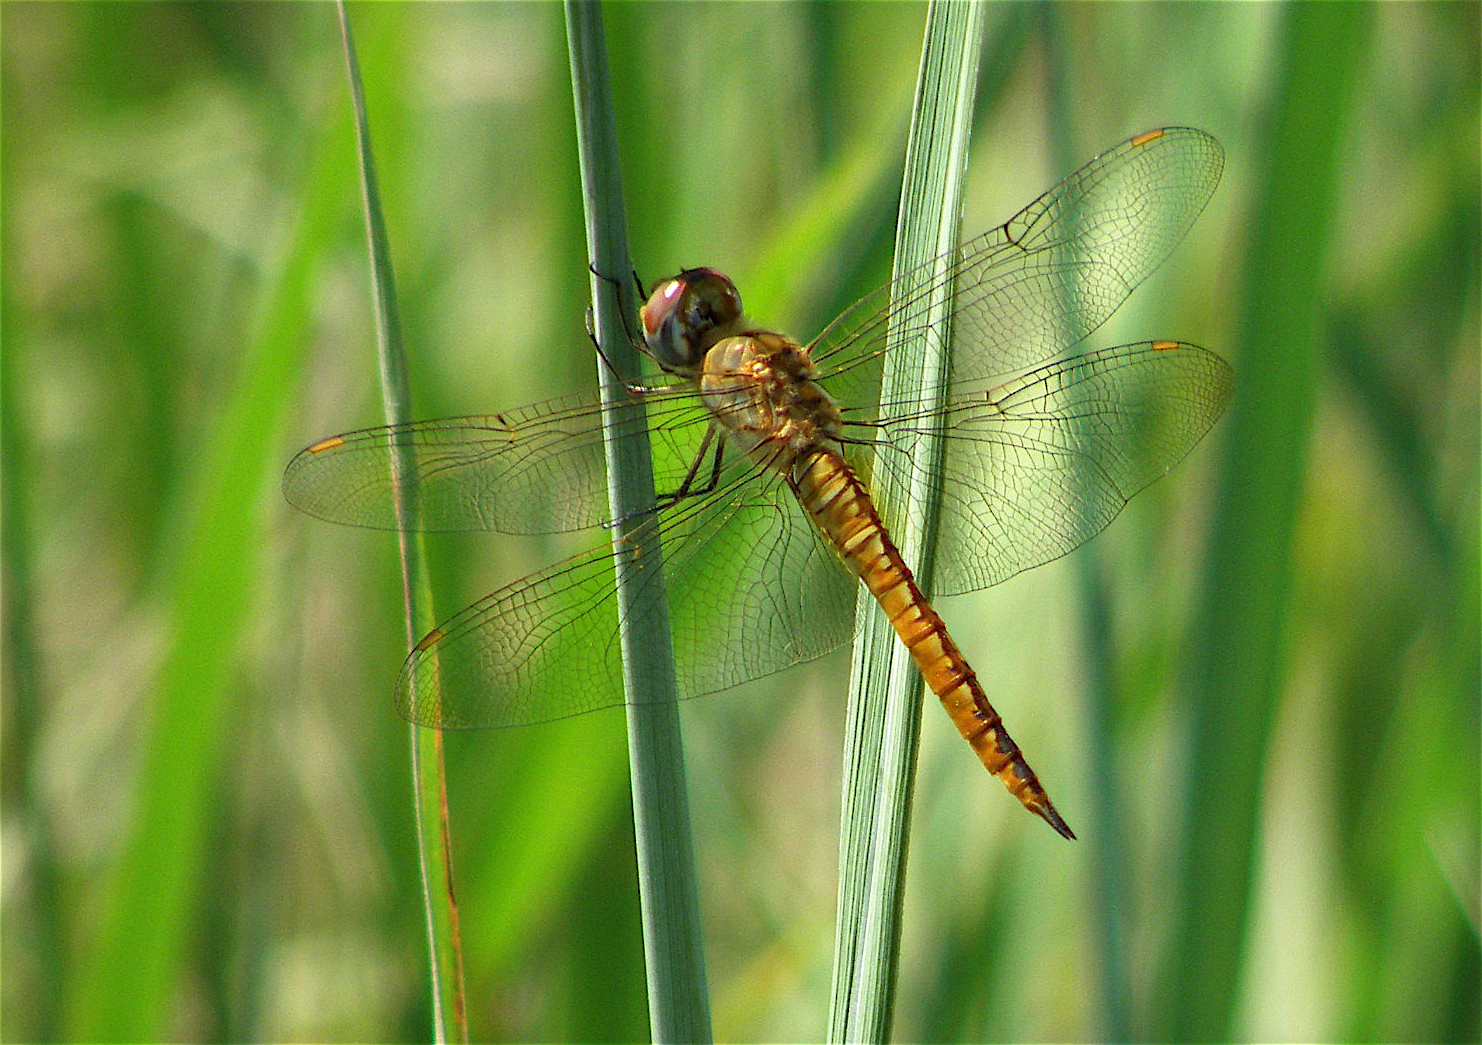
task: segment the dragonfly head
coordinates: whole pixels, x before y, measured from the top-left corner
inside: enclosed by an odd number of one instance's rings
[[[742,315],[739,293],[729,278],[712,268],[688,269],[656,285],[640,312],[645,341],[650,352],[664,369],[683,373],[698,371],[710,346],[737,331]]]

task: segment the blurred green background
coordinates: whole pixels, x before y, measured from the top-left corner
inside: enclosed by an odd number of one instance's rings
[[[1226,146],[1226,180],[1185,244],[1090,343],[1176,337],[1214,348],[1237,366],[1237,404],[1205,443],[1084,551],[983,594],[943,602],[943,613],[1082,841],[1068,846],[1004,797],[934,707],[926,706],[895,1030],[899,1040],[1479,1040],[1479,6],[1394,4],[1320,8],[1267,5],[999,5],[984,60],[966,231],[997,223],[1094,154],[1149,126],[1192,123]],[[3,114],[3,918],[0,1035],[7,1039],[414,1040],[427,1035],[426,963],[404,727],[389,702],[405,643],[394,536],[335,528],[292,513],[277,490],[284,464],[306,442],[381,421],[362,221],[338,28],[329,4],[3,4]],[[645,280],[699,263],[731,273],[754,315],[802,337],[885,276],[924,8],[913,4],[748,5],[677,3],[606,8],[635,258]],[[587,283],[562,12],[557,4],[387,4],[353,7],[420,416],[490,412],[593,382],[583,318]],[[450,788],[473,1036],[493,1040],[624,1040],[647,1036],[622,715],[613,711],[532,729],[448,738]],[[724,1040],[807,1040],[823,1034],[830,978],[845,657],[683,708],[716,1034]],[[442,616],[552,558],[554,545],[476,534],[428,540]]]

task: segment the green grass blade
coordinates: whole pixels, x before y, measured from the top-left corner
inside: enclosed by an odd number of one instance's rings
[[[856,648],[848,713],[834,974],[828,1033],[830,1041],[880,1041],[889,1037],[898,957],[905,867],[923,680],[870,595],[860,592],[863,634]],[[925,42],[906,163],[895,265],[896,275],[913,270],[956,246],[978,61],[986,16],[980,4],[933,3],[928,9]],[[894,539],[925,590],[929,592],[937,491],[931,482],[917,481],[911,489],[877,488],[873,491],[884,517],[895,522]],[[882,388],[882,400],[939,395],[946,387],[950,333],[944,322],[916,314],[896,319],[920,330],[928,321],[941,335],[905,352],[892,352]],[[940,460],[940,440],[924,438],[911,454],[913,460]],[[921,307],[940,317],[948,309],[950,287]]]
[[[32,492],[24,476],[35,474],[32,436],[18,421],[20,410],[15,377],[16,347],[34,337],[15,305],[12,281],[0,285],[7,351],[0,352],[0,503],[5,509],[0,531],[0,569],[5,579],[4,608],[0,646],[5,652],[3,697],[11,723],[5,738],[5,756],[12,766],[34,767],[43,734],[43,712],[48,696],[40,671],[39,640],[36,603]],[[41,978],[62,998],[68,990],[65,942],[71,915],[62,901],[62,879],[54,818],[47,812],[42,788],[34,770],[14,774],[14,790],[6,799],[29,813],[28,864],[37,899],[37,928],[27,947]],[[45,1006],[31,1032],[37,1040],[60,1040],[62,1013],[54,1006]],[[6,256],[12,256],[10,227],[0,231]]]
[[[271,503],[277,478],[262,462],[264,435],[280,430],[292,400],[283,390],[293,386],[304,330],[312,324],[313,252],[305,246],[325,239],[337,216],[336,198],[329,190],[340,174],[338,155],[326,149],[298,195],[307,203],[283,251],[280,266],[267,277],[255,330],[242,347],[235,385],[219,393],[215,428],[197,441],[182,491],[168,509],[189,522],[166,545],[170,556],[159,596],[164,652],[150,689],[154,699],[139,727],[139,763],[116,861],[106,877],[86,941],[75,950],[67,997],[58,1001],[66,1039],[84,1041],[147,1041],[167,1038],[191,939],[199,931],[200,903],[219,847],[212,833],[240,707],[237,660],[260,581],[255,550],[267,542],[265,507]]]
[[[457,912],[452,885],[450,826],[448,816],[442,736],[439,731],[408,726],[420,873],[427,935],[434,1039],[447,1042],[451,1025],[459,1040],[468,1040]],[[352,98],[370,254],[379,365],[386,424],[404,423],[412,419],[410,388],[393,269],[381,203],[362,81],[344,2],[337,5]],[[393,464],[402,480],[396,505],[408,649],[436,625],[417,518],[415,487],[408,484],[417,475],[413,449],[407,447]]]
[[[633,803],[652,1040],[708,1042],[711,1035],[709,1008],[674,671],[662,583],[631,583],[640,554],[634,541],[635,525],[619,524],[614,531],[628,716]],[[566,7],[579,151],[590,255],[595,270],[592,282],[594,330],[604,356],[619,374],[637,374],[640,364],[622,317],[636,316],[610,84],[600,6],[588,0],[571,0]],[[638,515],[654,503],[651,459],[630,440],[608,445],[609,489],[613,519],[646,520]],[[627,391],[603,362],[598,362],[604,400],[613,410],[628,403]],[[661,569],[660,548],[641,549],[644,571]],[[625,623],[636,619],[647,622],[641,635]]]
[[[1258,201],[1245,267],[1240,342],[1247,361],[1231,414],[1204,587],[1188,662],[1199,667],[1187,680],[1193,723],[1180,900],[1162,985],[1162,1003],[1150,1037],[1167,1040],[1219,1040],[1236,1033],[1231,1021],[1240,993],[1260,815],[1264,758],[1282,689],[1286,624],[1294,580],[1292,553],[1319,380],[1318,358],[1342,151],[1358,68],[1364,60],[1374,9],[1369,5],[1296,5],[1281,9],[1279,64],[1255,196]]]
[[[1072,558],[1076,580],[1081,654],[1078,661],[1085,680],[1083,701],[1088,725],[1087,774],[1091,782],[1083,834],[1096,870],[1088,879],[1093,898],[1090,911],[1097,945],[1091,953],[1096,963],[1097,1013],[1101,1037],[1113,1041],[1133,1040],[1133,972],[1127,959],[1132,920],[1129,883],[1134,877],[1128,866],[1126,767],[1120,760],[1116,738],[1125,735],[1114,682],[1112,606],[1115,597],[1104,571],[1098,567],[1100,547],[1094,542]],[[1086,159],[1076,134],[1074,70],[1069,59],[1070,40],[1065,9],[1045,4],[1039,9],[1041,30],[1048,59],[1048,134],[1057,169],[1069,170]],[[1081,482],[1092,480],[1082,471]]]

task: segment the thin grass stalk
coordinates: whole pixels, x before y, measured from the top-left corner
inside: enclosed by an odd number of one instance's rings
[[[450,1023],[459,1040],[468,1041],[458,917],[453,881],[443,739],[441,731],[408,725],[414,796],[414,810],[428,947],[434,1041],[449,1041]],[[388,425],[412,420],[410,385],[401,330],[392,262],[380,198],[362,82],[344,0],[337,5],[350,84],[368,236],[384,415]],[[398,449],[393,461],[400,559],[409,650],[436,625],[418,522],[415,450],[410,446]]]
[[[607,443],[611,517],[620,521],[613,533],[629,736],[631,780],[652,1040],[659,1042],[707,1042],[712,1036],[673,658],[663,583],[661,549],[647,531],[654,500],[652,464],[647,447],[632,439]],[[603,359],[597,363],[609,430],[643,428],[641,410],[618,376],[638,374],[640,362],[623,317],[636,315],[613,108],[601,8],[594,0],[567,0],[566,12],[584,206],[593,276],[593,328]],[[634,619],[645,622],[641,632],[627,626]]]
[[[889,1036],[897,974],[904,879],[923,682],[913,662],[872,598],[861,590],[862,639],[856,648],[848,714],[841,837],[839,906],[828,1035],[830,1041],[883,1041]],[[927,11],[925,39],[907,153],[894,272],[897,277],[943,255],[957,245],[978,64],[986,17],[982,5],[934,1]],[[930,590],[938,489],[926,476],[940,473],[941,439],[928,434],[906,453],[911,460],[927,462],[906,490],[883,484],[877,472],[874,493],[883,516],[894,523],[893,538],[925,591]],[[946,319],[952,287],[948,285],[910,314],[896,316],[892,328],[930,329],[934,335],[904,350],[889,353],[881,400],[941,398],[945,393],[949,362],[950,331]]]
[[[4,505],[4,522],[0,529],[0,561],[5,579],[3,633],[0,642],[5,651],[6,702],[10,722],[5,754],[13,767],[39,764],[47,708],[54,706],[56,695],[47,685],[41,666],[35,580],[32,483],[25,478],[37,474],[30,426],[20,423],[22,398],[16,388],[17,355],[33,333],[24,321],[25,311],[14,304],[12,283],[0,285],[0,313],[6,317],[7,352],[0,353],[0,446],[4,449],[0,470],[0,504]],[[39,982],[50,983],[54,998],[67,998],[70,988],[64,941],[71,939],[69,909],[64,903],[64,864],[42,781],[34,770],[14,774],[10,803],[27,814],[27,867],[36,918],[27,948]],[[42,1006],[29,1030],[36,1040],[61,1040],[63,1011],[59,1005]],[[15,256],[9,229],[3,235],[5,256]]]

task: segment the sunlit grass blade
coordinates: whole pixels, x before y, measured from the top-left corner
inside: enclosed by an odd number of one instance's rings
[[[441,731],[408,726],[413,774],[419,859],[428,942],[434,1038],[441,1043],[449,1039],[450,1026],[459,1040],[468,1040],[457,910],[452,881],[450,830]],[[364,92],[345,5],[337,4],[352,99],[370,255],[379,366],[386,423],[402,423],[412,420],[409,379],[399,317],[393,268],[380,198]],[[409,649],[436,624],[417,520],[416,465],[409,446],[392,462],[398,475],[396,512]]]
[[[1241,386],[1229,418],[1202,597],[1195,618],[1186,686],[1193,726],[1188,764],[1177,914],[1163,973],[1159,1018],[1148,1035],[1160,1040],[1221,1040],[1237,1032],[1231,1021],[1240,995],[1262,805],[1262,775],[1281,690],[1287,623],[1293,584],[1293,547],[1317,394],[1321,324],[1327,298],[1327,265],[1340,178],[1340,158],[1358,70],[1364,60],[1374,9],[1367,5],[1297,5],[1283,9],[1277,33],[1278,64],[1254,197],[1257,201],[1245,262],[1241,323]]]
[[[862,634],[855,653],[848,714],[841,833],[839,902],[828,1038],[832,1041],[881,1041],[889,1037],[898,957],[905,867],[923,682],[915,666],[871,596],[861,590]],[[981,4],[933,3],[928,9],[922,61],[905,170],[894,273],[912,271],[957,246],[978,59],[986,15]],[[881,400],[930,399],[945,392],[950,332],[945,321],[931,322],[931,314],[944,314],[950,300],[950,285],[898,322],[937,333],[908,352],[891,352]],[[937,489],[923,478],[910,489],[874,488],[883,515],[894,522],[893,538],[924,589],[929,592]],[[913,460],[940,461],[940,440],[926,437],[909,453]],[[929,466],[916,475],[939,474]]]
[[[651,580],[662,569],[659,548],[638,548],[635,537],[654,498],[652,466],[647,450],[628,440],[608,445],[609,491],[613,519],[632,521],[614,527],[625,688],[627,693],[633,803],[652,1040],[662,1042],[711,1040],[710,1017],[674,671],[662,585]],[[597,367],[611,418],[631,404],[618,375],[638,374],[639,361],[623,317],[636,315],[611,92],[600,5],[589,0],[570,0],[566,7],[581,173],[593,278],[593,328],[605,361]],[[647,583],[634,584],[640,551]],[[641,633],[627,624],[635,619],[646,622]]]

